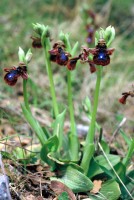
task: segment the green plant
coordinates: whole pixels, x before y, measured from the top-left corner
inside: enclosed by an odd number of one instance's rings
[[[32,37],[33,41],[33,47],[39,48],[42,47],[44,51],[45,59],[45,64],[49,80],[50,90],[52,101],[53,114],[52,131],[48,131],[47,127],[42,128],[38,121],[33,116],[29,104],[27,90],[27,78],[24,78],[23,74],[17,74],[17,78],[15,75],[15,82],[20,75],[23,79],[24,104],[22,106],[23,113],[26,120],[34,131],[42,146],[40,154],[41,159],[50,166],[52,171],[59,172],[60,170],[60,176],[50,178],[53,180],[58,180],[62,182],[70,188],[76,193],[81,192],[86,192],[91,199],[106,199],[115,200],[119,198],[122,191],[123,199],[125,195],[131,198],[133,198],[130,192],[132,188],[131,186],[127,188],[128,178],[131,173],[127,171],[128,165],[133,153],[134,147],[134,140],[128,139],[129,143],[129,151],[125,158],[121,160],[120,156],[110,154],[110,149],[105,140],[103,139],[101,133],[99,140],[95,142],[95,137],[96,129],[101,130],[100,126],[97,124],[96,119],[99,97],[101,81],[103,70],[103,66],[110,64],[110,56],[114,50],[108,48],[111,44],[115,36],[114,28],[110,26],[105,30],[101,28],[100,31],[96,32],[95,43],[96,47],[93,49],[83,47],[81,53],[75,57],[74,56],[78,47],[78,41],[73,47],[71,46],[69,34],[60,33],[60,40],[63,42],[56,42],[51,50],[50,33],[49,27],[39,24],[33,24],[33,28],[35,32],[36,36]],[[82,63],[88,63],[90,67],[91,72],[95,72],[97,69],[97,77],[94,95],[94,103],[92,109],[90,100],[87,97],[84,104],[87,109],[88,115],[91,121],[86,139],[82,147],[80,148],[80,142],[77,135],[76,124],[74,115],[73,98],[71,80],[71,70],[75,69],[78,61]],[[66,66],[67,74],[68,107],[67,109],[60,111],[56,95],[52,70],[51,61],[62,66]],[[88,192],[93,188],[93,180],[100,180],[99,179],[106,180],[102,185],[98,195],[93,195]],[[31,58],[31,53],[30,49],[26,55],[20,47],[19,52],[19,61],[24,63],[27,66]],[[70,132],[66,135],[63,130],[65,117],[67,111],[69,111],[70,117]],[[6,71],[9,73],[13,73],[14,78],[14,71]],[[12,70],[17,70],[17,68]]]

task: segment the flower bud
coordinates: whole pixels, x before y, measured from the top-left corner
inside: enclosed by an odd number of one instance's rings
[[[107,44],[107,46],[108,48],[114,39],[115,37],[115,31],[114,27],[110,26],[108,26],[105,31],[104,38]]]
[[[19,59],[20,62],[25,62],[25,55],[24,51],[20,46],[19,49],[18,53]]]
[[[29,49],[28,52],[27,52],[25,57],[26,63],[29,63],[31,61],[32,57],[33,53],[32,55],[31,49]]]

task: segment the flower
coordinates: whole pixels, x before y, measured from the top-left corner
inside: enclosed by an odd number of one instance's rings
[[[121,94],[123,95],[119,100],[119,102],[123,104],[126,104],[126,101],[129,96],[134,97],[134,91],[128,91],[130,92],[125,92]]]
[[[12,68],[5,68],[4,71],[7,72],[4,77],[5,82],[9,85],[12,86],[14,86],[15,85],[17,81],[20,76],[24,79],[28,79],[27,70],[27,68],[25,64],[23,63],[19,63],[19,66],[17,67],[13,66]]]
[[[31,36],[32,41],[33,39],[32,43],[32,47],[35,48],[42,48],[41,39],[42,38],[36,37]]]
[[[69,60],[70,55],[71,57],[70,53],[69,53],[65,51],[65,46],[64,44],[60,42],[56,42],[53,46],[53,49],[51,50],[49,50],[50,56],[50,60],[53,62],[55,62],[60,65],[65,65],[63,66],[67,65],[67,64]]]
[[[95,48],[91,49],[90,47],[88,50],[89,53],[93,54],[93,60],[94,64],[99,65],[105,66],[109,64],[110,62],[110,56],[108,55],[112,55],[112,54],[114,50],[114,48],[107,48],[106,43],[104,39],[99,39],[98,43]]]
[[[94,26],[89,25],[86,27],[88,34],[86,40],[86,42],[90,44],[91,43],[93,42],[94,31],[95,31],[93,27]]]

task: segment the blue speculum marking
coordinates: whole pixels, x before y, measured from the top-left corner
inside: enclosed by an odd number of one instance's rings
[[[107,58],[106,53],[102,52],[101,51],[98,55],[98,59],[101,60],[106,60]]]
[[[14,79],[18,72],[15,70],[10,72],[7,74],[7,79],[10,81],[14,80]]]
[[[61,60],[65,61],[69,58],[63,53],[61,53],[61,57],[60,55]]]

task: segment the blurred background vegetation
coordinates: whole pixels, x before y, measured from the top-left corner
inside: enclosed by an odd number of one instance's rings
[[[124,126],[126,133],[132,135],[134,131],[134,99],[130,98],[125,106],[119,104],[118,100],[121,96],[121,93],[134,89],[131,84],[134,84],[134,33],[134,0],[82,0],[84,1],[76,0],[39,0],[5,0],[0,2],[0,76],[1,85],[0,90],[1,114],[1,125],[4,116],[12,121],[12,124],[15,128],[16,120],[11,120],[12,116],[9,110],[15,111],[19,110],[19,103],[22,102],[22,80],[19,80],[15,87],[11,88],[4,83],[3,78],[4,74],[3,69],[7,67],[11,67],[18,64],[18,49],[20,45],[26,52],[31,46],[31,35],[33,35],[32,24],[37,22],[51,27],[52,44],[58,40],[58,35],[61,30],[65,33],[69,31],[72,44],[79,40],[78,56],[82,45],[86,45],[86,30],[85,25],[88,19],[84,18],[84,11],[90,9],[95,13],[96,27],[100,27],[105,28],[110,25],[114,26],[116,31],[116,37],[111,47],[116,49],[114,53],[111,57],[111,65],[104,67],[98,115],[98,120],[104,129],[104,132],[111,134],[116,128],[123,117],[127,117],[127,122]],[[32,49],[33,54],[33,58],[29,66],[29,74],[30,78],[28,86],[30,101],[34,108],[39,109],[43,114],[50,110],[51,99],[49,93],[49,84],[44,65],[44,57],[42,50]],[[76,117],[79,123],[81,123],[82,109],[82,100],[88,95],[92,102],[95,83],[96,75],[90,73],[88,65],[83,65],[79,64],[76,70],[72,72],[73,80],[74,101]],[[57,95],[62,108],[67,102],[66,83],[66,71],[64,67],[53,65],[54,78],[55,82]],[[93,47],[94,43],[89,46]]]

